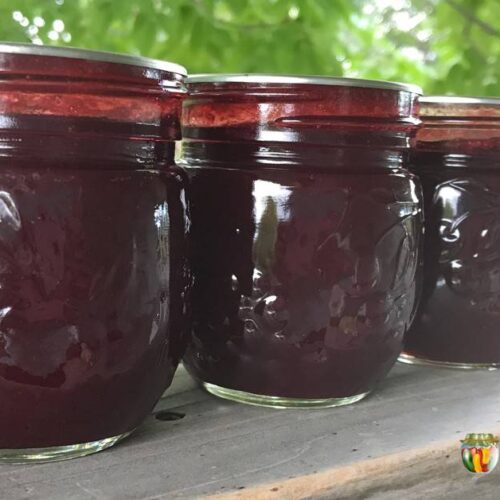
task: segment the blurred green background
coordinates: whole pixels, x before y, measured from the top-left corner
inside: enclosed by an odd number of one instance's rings
[[[388,79],[420,84],[428,94],[500,95],[500,0],[112,0],[0,0],[0,40],[74,46],[123,52],[170,60],[185,65],[190,72],[260,72],[327,75]]]

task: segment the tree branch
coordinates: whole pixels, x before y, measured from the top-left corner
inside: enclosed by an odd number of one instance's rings
[[[455,10],[472,23],[473,23],[480,27],[487,33],[493,36],[500,37],[500,31],[493,26],[487,23],[479,18],[469,9],[465,7],[455,0],[444,0],[448,5]]]
[[[215,27],[226,29],[239,29],[246,30],[273,29],[295,22],[296,20],[287,17],[280,21],[275,23],[240,23],[218,19],[217,19],[206,9],[201,0],[193,0],[194,7],[202,17],[208,18]]]

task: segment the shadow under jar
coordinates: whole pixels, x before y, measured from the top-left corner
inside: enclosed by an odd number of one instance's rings
[[[297,407],[328,407],[353,403],[365,397],[393,366],[399,354],[415,301],[418,252],[421,229],[420,190],[414,176],[406,170],[406,155],[418,124],[416,103],[418,88],[386,82],[328,78],[251,75],[207,76],[188,78],[188,97],[183,106],[183,162],[188,171],[191,206],[194,286],[193,301],[194,326],[185,361],[187,369],[211,394],[246,403],[280,408]]]
[[[485,99],[450,97],[429,97],[421,100],[422,127],[417,136],[417,147],[412,162],[413,171],[420,177],[423,186],[425,222],[424,265],[422,299],[413,325],[405,341],[405,348],[400,360],[407,363],[435,364],[459,368],[500,368],[500,99]]]
[[[185,239],[184,184],[174,163],[174,140],[179,138],[179,114],[184,88],[184,68],[169,63],[99,52],[4,44],[0,49],[0,462],[46,461],[82,456],[109,447],[132,432],[144,420],[170,382],[182,353],[183,301],[185,286]]]

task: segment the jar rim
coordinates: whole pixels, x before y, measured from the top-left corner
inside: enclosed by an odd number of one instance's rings
[[[71,47],[63,47],[45,46],[23,43],[0,42],[0,54],[28,55],[67,58],[69,59],[90,61],[128,65],[143,68],[163,71],[180,75],[184,77],[188,75],[185,67],[175,63],[145,57],[105,51],[100,51]]]
[[[240,74],[200,74],[190,75],[187,79],[186,84],[197,84],[212,83],[216,84],[235,83],[249,83],[266,85],[281,84],[305,84],[322,86],[341,86],[359,88],[370,88],[386,90],[405,91],[414,93],[420,95],[424,94],[422,90],[418,85],[380,80],[373,80],[353,78],[303,75],[268,74],[250,73],[244,73]]]
[[[500,98],[494,97],[484,97],[462,96],[424,96],[419,99],[420,104],[434,104],[446,106],[447,105],[479,105],[483,104],[490,105],[495,105],[500,106]]]

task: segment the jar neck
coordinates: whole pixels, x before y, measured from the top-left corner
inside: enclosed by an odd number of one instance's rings
[[[425,149],[421,146],[411,154],[411,161],[412,169],[418,174],[419,171],[427,170],[437,171],[443,169],[455,169],[464,171],[497,171],[500,175],[500,155],[498,151],[481,149],[470,153],[464,153],[455,150]]]
[[[226,80],[218,82],[195,82],[188,85],[190,94],[183,104],[181,123],[187,158],[194,162],[205,154],[211,162],[225,163],[232,161],[244,166],[245,162],[276,165],[280,163],[297,165],[358,168],[364,166],[390,167],[398,168],[411,145],[419,125],[417,94],[408,90],[389,88],[371,88],[355,85],[355,81],[342,85],[337,82],[303,82],[267,80],[261,76],[245,82]]]
[[[446,116],[424,116],[422,125],[417,134],[417,149],[426,152],[434,152],[446,155],[479,156],[500,156],[500,119],[495,117],[481,116],[462,117]]]
[[[0,115],[0,158],[9,158],[10,162],[21,162],[25,165],[34,164],[46,164],[52,167],[83,168],[96,168],[97,163],[101,169],[127,168],[134,169],[155,167],[159,163],[173,163],[175,144],[173,139],[159,140],[157,136],[157,127],[141,123],[123,123],[90,118],[50,116],[18,116]]]
[[[258,123],[235,126],[205,127],[195,127],[183,126],[182,135],[185,140],[208,142],[252,142],[298,144],[315,145],[329,147],[383,148],[401,150],[408,149],[413,144],[417,129],[417,125],[394,121],[372,119],[356,120],[327,117],[321,119],[317,117],[303,117],[271,123]]]
[[[404,149],[373,148],[367,147],[362,148],[355,146],[334,147],[307,143],[246,142],[215,142],[182,140],[182,159],[189,166],[206,166],[223,168],[242,169],[263,168],[267,167],[278,168],[300,167],[309,168],[345,170],[350,172],[371,169],[399,169],[404,167],[408,158],[408,150]]]

